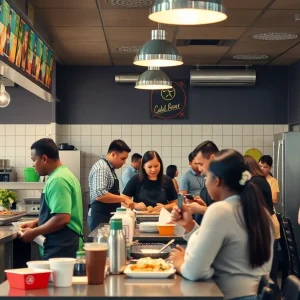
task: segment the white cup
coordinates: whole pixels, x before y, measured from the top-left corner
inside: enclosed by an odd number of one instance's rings
[[[70,287],[72,284],[72,279],[74,270],[74,266],[76,259],[72,258],[52,258],[54,259],[49,259],[50,264],[50,268],[53,272],[53,285],[56,287]]]
[[[30,268],[34,270],[35,271],[39,269],[50,269],[50,265],[49,261],[29,261],[25,264],[27,264],[28,268]],[[49,282],[52,282],[53,281],[53,277],[51,273],[49,280]]]

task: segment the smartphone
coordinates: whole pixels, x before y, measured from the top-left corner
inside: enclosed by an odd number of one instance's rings
[[[194,199],[194,197],[193,196],[189,194],[185,194],[184,196],[189,200],[193,201]]]
[[[182,209],[183,199],[183,195],[182,194],[178,194],[177,203],[178,208],[181,210]]]

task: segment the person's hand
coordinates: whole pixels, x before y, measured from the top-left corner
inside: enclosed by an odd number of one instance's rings
[[[188,205],[184,204],[182,205],[182,209],[180,210],[177,205],[174,206],[171,213],[171,220],[175,223],[184,227],[185,228],[190,227],[193,222],[193,226],[194,225],[194,221],[192,217],[192,213]]]
[[[24,228],[26,229],[22,229],[22,233],[23,233],[20,237],[20,239],[24,241],[25,242],[29,243],[33,241],[38,235],[36,232],[36,230],[31,228]]]
[[[25,222],[20,225],[20,229],[30,228],[34,229],[33,228],[37,227],[37,223],[34,219],[34,221],[31,221]]]
[[[192,214],[204,214],[207,208],[207,206],[199,205],[198,203],[194,202],[190,204],[186,204],[187,207],[191,209],[190,210]]]
[[[164,205],[160,203],[156,203],[156,205],[153,209],[153,212],[160,212],[161,210],[164,206]]]
[[[123,197],[123,201],[122,201],[127,208],[129,208],[133,209],[134,207],[134,203],[132,199],[128,197]]]
[[[207,205],[202,199],[200,196],[196,196],[195,198],[194,196],[194,199],[198,204],[203,206],[207,206]]]
[[[147,211],[147,207],[146,207],[145,203],[141,202],[139,203],[134,203],[134,208],[139,211]]]
[[[176,248],[173,248],[170,253],[168,259],[171,263],[172,262],[177,272],[180,273],[180,270],[183,263],[184,263],[185,249],[178,245],[176,245]]]

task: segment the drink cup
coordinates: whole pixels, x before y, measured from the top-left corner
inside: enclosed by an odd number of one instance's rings
[[[86,264],[86,269],[88,280],[88,284],[103,284],[104,280],[106,261],[108,246],[106,243],[85,243],[84,245]]]
[[[53,272],[53,285],[56,287],[70,287],[72,284],[72,280],[74,268],[74,266],[76,259],[72,258],[51,258],[53,259],[49,259],[50,264],[50,268]]]

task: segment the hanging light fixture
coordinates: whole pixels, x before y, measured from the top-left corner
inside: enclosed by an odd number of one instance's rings
[[[4,108],[8,106],[10,103],[10,95],[6,92],[2,77],[1,76],[0,87],[0,108]]]
[[[155,90],[170,89],[172,88],[172,84],[168,76],[162,71],[161,71],[159,67],[149,67],[148,70],[141,74],[136,83],[135,87],[136,89]]]
[[[157,30],[151,30],[151,40],[147,42],[141,47],[139,51],[136,55],[133,63],[136,65],[150,67],[168,67],[182,65],[183,63],[182,58],[179,54],[177,48],[173,44],[166,40],[165,41],[166,35],[166,31],[158,28]]]
[[[219,22],[224,21],[227,17],[224,7],[221,0],[156,0],[154,4],[150,9],[149,19],[155,22],[167,24],[180,25],[193,25],[210,24]]]

